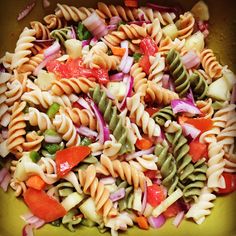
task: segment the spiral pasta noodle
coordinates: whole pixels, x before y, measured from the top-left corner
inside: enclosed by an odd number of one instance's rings
[[[194,29],[195,20],[192,14],[193,13],[187,12],[183,14],[185,15],[180,15],[180,18],[178,22],[176,23],[178,28],[178,38],[182,40],[183,39],[188,38],[192,33]]]
[[[66,21],[60,18],[56,15],[54,14],[50,14],[48,15],[43,18],[45,23],[46,23],[47,28],[50,30],[58,29],[63,28],[67,25]]]
[[[16,197],[20,197],[25,192],[27,188],[26,187],[26,183],[25,185],[24,181],[20,181],[14,178],[12,178],[10,184],[11,188],[14,190],[15,194]]]
[[[78,77],[80,78],[73,78],[57,80],[53,82],[52,89],[51,89],[53,93],[54,94],[58,96],[59,96],[65,93],[67,95],[74,93],[78,94],[82,92],[86,94],[89,90],[89,88],[93,88],[95,85],[95,83],[86,78],[82,77]]]
[[[148,81],[148,87],[146,92],[149,97],[151,101],[158,104],[169,105],[173,99],[177,99],[179,98],[178,94],[170,90],[169,90],[157,85],[156,83],[152,81]]]
[[[8,128],[8,133],[7,146],[9,150],[17,156],[20,156],[23,150],[23,148],[22,146],[25,141],[24,135],[26,134],[25,128],[26,126],[26,124],[24,120],[24,116],[23,111],[26,105],[26,102],[20,102],[22,103],[16,102],[15,102],[12,109],[12,114],[10,122]]]
[[[28,29],[26,26],[20,35],[16,45],[15,51],[12,57],[11,68],[12,69],[18,68],[19,67],[28,61],[29,59],[28,57],[31,53],[30,49],[33,47],[33,43],[32,43],[35,39],[34,35],[36,33],[34,29]]]
[[[126,39],[126,34],[124,32],[118,31],[113,31],[109,33],[102,38],[102,41],[108,45],[110,47],[115,46],[119,46],[122,41]]]
[[[141,37],[142,38],[146,37],[147,35],[146,29],[144,27],[133,24],[129,25],[120,25],[119,30],[119,31],[123,32],[128,39],[136,39]]]
[[[26,120],[28,120],[30,124],[30,125],[34,126],[38,126],[40,131],[45,131],[47,129],[52,129],[54,128],[51,121],[47,115],[48,114],[44,114],[46,113],[41,112],[35,108],[31,107],[29,107],[29,111],[27,115],[26,116]]]
[[[23,93],[23,87],[21,83],[16,79],[11,82],[9,82],[7,83],[8,91],[5,92],[6,97],[7,95],[6,104],[9,106],[13,105],[14,103],[15,102],[19,100]]]
[[[83,7],[77,8],[73,6],[69,6],[65,4],[59,4],[58,2],[57,7],[57,8],[55,12],[55,15],[59,17],[59,18],[63,18],[67,21],[71,21],[78,22],[85,19],[91,14],[93,10]]]
[[[206,119],[208,118],[212,118],[213,113],[214,115],[214,110],[212,106],[212,99],[210,98],[206,100],[200,100],[196,101],[196,104],[199,109],[201,112],[202,113],[201,116],[206,118]]]
[[[117,108],[113,106],[111,100],[108,99],[105,93],[106,92],[101,91],[100,87],[96,85],[95,89],[90,89],[90,93],[94,102],[98,105],[99,110],[101,111],[104,116],[105,121],[108,123],[109,127],[117,141],[117,142],[122,144],[122,146],[120,150],[120,154],[127,152],[131,152],[132,151],[134,147],[128,137],[128,130],[124,127],[122,123],[122,119],[118,116]]]
[[[29,61],[25,63],[21,66],[19,67],[18,71],[22,73],[26,72],[30,72],[33,73],[34,71],[43,60],[44,58],[43,54],[39,54],[41,53],[35,55],[31,57],[30,57]]]
[[[190,86],[194,93],[197,98],[198,96],[198,99],[203,99],[206,95],[208,90],[208,86],[206,80],[199,75],[199,74],[194,72],[194,73],[191,74],[189,78],[190,84]]]
[[[155,121],[155,122],[161,126],[164,126],[165,122],[169,120],[171,120],[171,121],[175,119],[175,116],[171,107],[172,106],[169,106],[165,107],[161,109],[157,112],[152,115],[152,117]]]
[[[175,88],[177,93],[182,97],[188,92],[190,85],[189,77],[184,67],[179,54],[176,50],[172,49],[171,49],[168,54],[166,59],[169,65],[169,68],[171,73],[174,78],[174,83],[176,88]]]
[[[146,179],[145,175],[137,170],[132,166],[128,163],[124,161],[122,162],[118,160],[111,161],[107,156],[103,155],[102,154],[100,160],[101,166],[96,166],[96,171],[106,176],[110,175],[113,177],[119,177],[123,180],[127,181],[129,185],[133,185],[135,189],[138,189],[139,187],[144,191]]]
[[[147,87],[148,87],[146,75],[145,73],[139,65],[140,64],[136,63],[131,67],[130,73],[131,77],[132,75],[134,79],[134,90],[136,93],[140,93],[140,94],[143,98],[146,94]]]
[[[134,21],[138,18],[138,14],[137,9],[127,8],[128,7],[123,7],[119,5],[113,6],[115,5],[108,5],[102,2],[98,2],[97,6],[98,8],[98,10],[96,10],[97,14],[102,18],[110,18],[113,16],[119,16],[122,20],[127,21],[132,20],[130,21]]]
[[[93,130],[96,130],[97,128],[96,120],[92,113],[88,110],[86,109],[72,108],[66,107],[60,109],[60,114],[64,114],[68,116],[72,120],[74,124],[78,126],[82,125],[88,127]]]
[[[60,43],[64,44],[66,40],[71,39],[71,37],[69,33],[70,32],[70,28],[69,27],[65,27],[65,28],[56,29],[52,31],[51,30],[50,36],[55,39],[59,41]]]
[[[158,18],[156,18],[151,24],[147,24],[146,29],[147,27],[147,34],[151,36],[150,37],[157,43],[155,44],[159,44],[159,43],[161,40],[163,36],[163,33],[161,27],[160,22]]]
[[[140,128],[141,126],[143,131],[146,135],[147,133],[149,137],[154,136],[159,136],[160,134],[160,129],[159,125],[155,123],[155,122],[145,110],[144,106],[140,101],[140,96],[138,93],[132,97],[127,99],[127,107],[130,112],[130,117],[131,117],[135,118],[136,122],[136,123]]]
[[[62,135],[62,137],[66,142],[67,140],[66,146],[68,147],[75,146],[79,145],[80,141],[80,137],[77,133],[75,128],[72,122],[66,115],[62,114],[60,115],[56,115],[53,121],[53,125],[54,125],[58,133]]]
[[[34,131],[27,133],[26,136],[26,141],[22,144],[24,151],[37,151],[41,148],[41,144],[44,139],[44,137],[39,135]]]
[[[212,189],[208,188],[209,187],[204,187],[201,191],[201,193],[198,200],[191,206],[187,213],[185,217],[188,218],[193,218],[194,221],[198,224],[202,224],[204,221],[206,216],[211,214],[211,208],[215,207],[213,206],[215,205],[211,202],[216,199],[216,196],[212,193]]]
[[[30,24],[31,28],[35,30],[35,36],[38,40],[39,39],[45,40],[50,38],[50,33],[47,27],[40,22],[38,21],[31,21]]]
[[[203,67],[206,72],[213,80],[219,78],[222,74],[222,67],[217,60],[216,57],[211,49],[204,49],[201,53],[201,63]]]
[[[158,158],[157,165],[160,170],[160,171],[162,178],[162,183],[168,190],[168,195],[172,195],[170,194],[173,193],[177,187],[178,181],[178,176],[176,175],[177,171],[177,169],[174,158],[172,154],[168,152],[168,147],[160,144],[157,144],[154,151],[155,154]]]
[[[91,165],[84,171],[80,169],[78,172],[79,176],[79,180],[85,194],[90,194],[95,203],[97,211],[102,213],[101,214],[105,217],[110,216],[116,216],[117,214],[117,210],[113,207],[113,203],[112,202],[109,198],[109,190],[105,187],[103,183],[99,182],[98,178],[96,176],[96,170],[95,166]]]

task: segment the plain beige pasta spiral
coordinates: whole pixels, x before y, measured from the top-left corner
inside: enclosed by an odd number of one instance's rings
[[[10,186],[14,191],[15,196],[18,197],[22,195],[23,195],[23,194],[26,190],[27,188],[25,183],[24,182],[24,181],[17,180],[16,178],[12,178],[10,182]]]
[[[160,21],[161,25],[167,25],[173,23],[173,21],[176,17],[176,15],[172,12],[160,12],[147,7],[142,7],[138,8],[138,13],[139,15],[143,15],[145,21],[149,21],[153,22],[156,18],[157,19]]]
[[[105,187],[103,183],[100,182],[96,176],[96,170],[95,166],[91,165],[85,170],[83,170],[79,169],[78,174],[80,183],[83,188],[83,192],[86,194],[90,194],[95,203],[96,208],[97,212],[102,214],[104,218],[105,217],[113,217],[117,215],[117,209],[114,208],[112,202],[109,197],[110,195],[109,190]]]
[[[35,36],[38,40],[39,39],[45,40],[50,38],[50,32],[47,27],[40,22],[38,21],[31,21],[30,24],[31,28],[35,30],[36,34],[35,32]]]
[[[39,43],[37,42],[36,44],[36,42],[32,45],[34,46],[30,49],[32,54],[33,55],[42,54],[45,49],[48,48],[48,44],[44,42],[39,42]]]
[[[23,110],[24,110],[26,106],[26,102],[20,102],[22,103],[16,102],[15,102],[12,109],[12,113],[11,120],[8,127],[8,133],[7,146],[9,151],[13,153],[18,157],[21,156],[22,150],[23,152],[23,148],[22,146],[25,141],[24,135],[26,134],[25,127],[26,127],[26,123],[25,123]]]
[[[198,108],[199,108],[201,112],[200,116],[209,119],[207,118],[212,118],[213,114],[214,114],[214,110],[212,106],[212,99],[210,98],[206,100],[200,100],[196,101],[196,104]]]
[[[213,80],[220,77],[222,74],[222,67],[218,61],[217,61],[216,57],[211,49],[204,49],[201,53],[201,63],[203,67],[206,72]]]
[[[145,28],[141,26],[133,24],[129,25],[120,25],[119,30],[120,31],[124,33],[126,37],[126,38],[131,39],[138,39],[143,38],[147,36],[147,33]]]
[[[97,6],[98,8],[98,10],[96,10],[97,14],[102,18],[107,19],[105,18],[110,18],[114,16],[119,16],[122,20],[127,21],[136,21],[134,20],[138,19],[138,13],[137,9],[133,8],[135,9],[124,7],[119,5],[113,6],[115,5],[108,5],[102,2],[98,2]]]
[[[120,46],[120,43],[127,38],[125,33],[120,31],[113,31],[104,36],[101,40],[105,43],[110,47],[115,46]]]
[[[224,158],[224,153],[223,146],[222,144],[215,142],[213,142],[209,144],[208,149],[208,154],[209,158],[208,163],[208,168],[206,173],[207,175],[207,186],[210,188],[225,188],[225,181],[222,175],[222,174],[224,170],[225,162],[223,156]]]
[[[157,45],[161,41],[163,34],[160,23],[159,19],[156,18],[151,24],[148,24],[146,25],[147,33],[155,42]]]
[[[131,77],[132,75],[134,79],[134,87],[133,85],[134,90],[137,94],[138,91],[142,97],[146,95],[147,85],[147,81],[146,74],[143,70],[139,65],[139,63],[135,63],[131,68],[130,73]]]
[[[165,65],[165,58],[160,55],[162,54],[158,53],[154,56],[150,56],[149,58],[150,64],[151,65],[149,71],[148,79],[151,80],[157,84],[161,86],[162,86],[162,78],[164,73]]]
[[[30,50],[33,46],[33,42],[35,39],[34,35],[36,33],[34,29],[28,29],[26,26],[20,35],[18,41],[17,40],[15,51],[12,57],[11,69],[14,69],[19,67],[25,63],[29,60],[28,56],[31,54],[31,50]]]
[[[188,38],[192,33],[194,29],[195,20],[192,14],[193,13],[187,12],[183,14],[185,15],[180,15],[180,18],[176,23],[178,30],[178,38],[182,40],[183,39]]]
[[[96,130],[97,128],[97,124],[96,120],[94,116],[89,110],[85,109],[73,108],[66,107],[60,109],[60,114],[64,114],[69,117],[76,126],[80,126],[82,125],[88,127],[93,130]]]
[[[149,95],[148,98],[149,99],[153,102],[158,104],[169,105],[173,99],[177,99],[179,98],[178,94],[173,91],[164,88],[158,85],[154,82],[152,81],[148,81],[147,95]]]
[[[214,203],[212,203],[216,198],[216,196],[212,193],[212,189],[209,188],[205,186],[201,191],[200,195],[198,199],[190,208],[187,213],[185,217],[188,218],[193,218],[194,221],[198,224],[202,224],[205,220],[206,216],[210,215],[211,214],[211,210],[214,206]]]
[[[57,15],[53,14],[50,14],[44,17],[44,22],[45,22],[48,29],[50,30],[59,29],[64,27],[68,24],[67,23],[64,19],[59,18]]]
[[[69,6],[65,4],[59,4],[58,2],[57,7],[57,8],[55,11],[55,15],[59,17],[59,18],[63,18],[67,21],[72,21],[77,22],[82,21],[88,17],[94,10],[93,9],[89,9],[85,7],[82,7],[78,8],[73,6]]]
[[[8,82],[7,85],[8,89],[5,93],[6,97],[7,95],[6,104],[9,106],[13,105],[14,103],[15,102],[19,100],[23,93],[23,87],[21,83],[16,79],[11,82]]]
[[[44,136],[42,136],[38,135],[35,131],[33,131],[26,134],[26,141],[22,144],[24,151],[36,151],[40,150],[42,141],[44,140]]]
[[[30,57],[29,61],[25,63],[21,66],[19,67],[18,71],[22,73],[27,72],[33,73],[34,71],[43,60],[44,59],[44,55],[41,53],[42,54],[37,54],[31,57]]]
[[[54,125],[58,133],[62,135],[62,137],[66,142],[67,140],[66,146],[69,147],[74,146],[78,146],[80,142],[80,136],[77,134],[75,126],[74,127],[73,123],[70,118],[69,118],[64,114],[59,114],[61,115],[56,115],[53,121],[53,125]]]
[[[133,187],[138,190],[139,186],[144,192],[145,187],[146,179],[145,175],[129,164],[128,162],[116,160],[112,161],[107,156],[103,155],[101,155],[100,161],[101,165],[97,165],[96,168],[97,173],[100,173],[106,176],[110,175],[115,178],[119,177],[123,180],[127,181],[129,185],[135,186]]]
[[[31,107],[29,107],[29,111],[28,114],[25,115],[25,119],[28,120],[31,126],[38,126],[40,131],[44,131],[48,129],[54,129],[54,128],[51,121],[47,115],[47,114],[44,113],[39,111],[38,109]]]
[[[53,82],[52,89],[53,94],[60,96],[60,95],[65,94],[69,95],[73,93],[74,93],[78,94],[82,92],[84,93],[88,93],[89,89],[95,87],[95,83],[86,78],[82,77],[78,77],[80,78],[72,78],[57,80]]]
[[[140,95],[141,94],[137,93],[135,95],[130,98],[127,99],[127,108],[130,112],[130,118],[134,118],[136,122],[135,122],[138,126],[142,128],[143,131],[146,135],[147,133],[149,137],[156,136],[156,137],[160,135],[160,129],[159,125],[155,123],[155,121],[151,118],[149,114],[145,109],[144,105],[140,102]]]

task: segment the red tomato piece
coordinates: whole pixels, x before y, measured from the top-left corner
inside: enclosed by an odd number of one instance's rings
[[[200,159],[204,157],[206,158],[207,157],[203,155],[207,153],[207,144],[201,143],[197,140],[193,140],[189,145],[190,151],[189,149],[189,154],[192,158],[192,161],[195,163]]]
[[[143,70],[147,75],[149,72],[149,71],[151,64],[150,66],[149,56],[147,55],[143,55],[141,59],[139,61],[139,65]]]
[[[187,118],[187,120],[185,122],[192,125],[196,128],[200,130],[201,132],[202,133],[207,131],[211,129],[213,125],[213,121],[212,120],[208,118],[209,119],[203,118]]]
[[[151,206],[155,207],[159,205],[165,198],[164,190],[163,187],[160,186],[156,184],[154,184],[152,185],[147,187],[147,201]]]
[[[158,174],[157,170],[148,170],[144,172],[145,176],[146,176],[150,179],[153,179],[157,177],[157,172]]]
[[[32,188],[28,188],[24,194],[23,196],[26,204],[29,208],[30,210],[33,214],[41,219],[45,220],[47,222],[51,222],[62,217],[66,214],[66,211],[62,205],[56,200],[48,195],[43,191],[41,190],[37,190]]]
[[[149,107],[144,110],[147,111],[149,114],[151,116],[160,110],[158,108],[150,107]]]
[[[150,139],[143,138],[141,139],[137,139],[136,144],[135,142],[136,147],[140,150],[146,150],[152,147],[153,143]]]
[[[223,190],[223,188],[219,188],[219,189],[218,193],[221,194],[226,194],[231,193],[235,191],[236,191],[236,174],[229,173],[225,173],[225,172],[221,175],[223,176],[225,180],[226,186]]]
[[[59,177],[63,177],[64,176],[74,167],[86,157],[90,154],[91,151],[89,147],[85,146],[75,146],[59,151],[56,152],[56,161],[57,173]]]
[[[176,216],[181,210],[180,206],[179,205],[178,201],[175,202],[169,207],[167,209],[163,214],[166,218],[170,218]]]
[[[157,52],[158,52],[158,48],[154,40],[150,37],[145,37],[147,38],[142,39],[140,43],[140,49],[145,55],[152,56]]]

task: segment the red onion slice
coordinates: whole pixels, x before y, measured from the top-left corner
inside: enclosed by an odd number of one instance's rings
[[[174,114],[181,113],[181,112],[185,112],[190,114],[195,115],[201,114],[201,112],[192,102],[188,100],[179,99],[175,99],[171,101],[171,106]]]
[[[34,236],[33,230],[33,226],[28,224],[24,226],[22,230],[22,236]]]
[[[80,134],[85,136],[86,137],[96,138],[98,135],[98,133],[92,130],[87,127],[83,126],[79,126],[81,127],[76,128],[76,131]]]
[[[36,4],[36,1],[35,0],[31,3],[27,4],[25,8],[19,13],[17,17],[17,21],[19,21],[26,17],[31,11],[32,11]]]
[[[190,137],[191,141],[197,138],[198,136],[198,135],[202,132],[190,124],[185,123],[181,125],[183,130],[183,133],[185,137]]]
[[[107,97],[111,99],[112,100],[116,99],[115,98],[105,86],[101,85],[101,87],[106,93]]]
[[[116,30],[117,28],[117,26],[115,25],[108,25],[107,28],[107,30],[112,31]]]
[[[193,51],[191,50],[189,51],[181,58],[183,63],[186,68],[187,69],[188,69],[198,66],[200,63],[200,57]]]
[[[98,42],[98,39],[95,37],[93,37],[90,41],[90,45],[93,46]]]
[[[34,40],[34,43],[47,43],[55,41],[55,39],[38,39]]]
[[[48,57],[58,53],[60,50],[60,45],[58,41],[55,41],[53,44],[44,51],[44,57]]]
[[[165,217],[161,214],[162,215],[157,216],[159,217],[154,217],[152,216],[148,217],[148,221],[151,227],[155,228],[159,228],[164,225],[164,224],[166,221]]]
[[[143,213],[146,207],[147,203],[147,184],[145,180],[145,186],[143,194],[142,203],[142,208],[141,213]]]
[[[114,74],[109,77],[110,81],[114,82],[118,82],[123,81],[124,77],[124,73],[123,72],[119,72],[119,73]]]
[[[236,84],[234,84],[232,91],[232,92],[230,100],[230,104],[235,104],[236,102]]]
[[[180,14],[181,10],[179,7],[171,7],[163,6],[151,3],[147,3],[146,6],[151,8],[160,12],[167,12],[171,13],[172,12],[178,15]]]
[[[0,184],[2,182],[4,178],[7,174],[8,172],[7,168],[2,168],[0,171]]]
[[[136,152],[135,152],[131,154],[126,155],[125,159],[127,160],[125,161],[129,161],[137,157],[139,157],[145,155],[152,154],[154,150],[155,147],[151,147],[150,149],[140,151]]]
[[[51,143],[59,143],[63,140],[62,139],[59,135],[50,135],[46,134],[44,140],[46,141],[44,142]]]
[[[168,74],[164,74],[162,78],[162,86],[167,89],[169,89],[170,76]]]
[[[83,98],[82,97],[78,99],[77,102],[77,103],[85,109],[89,110],[91,113],[92,114],[94,115],[94,113],[87,101]]]
[[[75,31],[74,26],[71,26],[71,37],[72,39],[76,39],[76,35]]]
[[[172,223],[174,226],[178,227],[184,218],[184,214],[185,215],[184,211],[182,211],[178,213]]]
[[[121,23],[121,18],[118,16],[115,16],[111,17],[109,24],[112,25],[118,25],[119,23],[120,21]]]
[[[0,185],[4,192],[6,192],[11,179],[11,176],[9,172],[7,170],[7,174],[4,176],[3,180],[2,180]]]
[[[83,40],[82,43],[82,47],[89,45],[91,40]]]
[[[2,129],[2,137],[4,140],[8,138],[8,129],[4,128],[6,129]]]
[[[112,202],[115,202],[125,197],[125,189],[124,188],[120,188],[120,189],[113,193],[111,193],[109,198],[110,198]]]

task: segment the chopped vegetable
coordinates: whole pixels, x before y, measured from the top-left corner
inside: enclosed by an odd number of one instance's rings
[[[34,8],[36,4],[36,0],[32,1],[31,3],[27,4],[25,8],[18,14],[17,19],[19,21],[26,17],[33,9]]]
[[[151,206],[155,207],[159,205],[165,198],[164,190],[163,187],[160,186],[156,184],[154,184],[152,185],[147,187],[147,201]]]
[[[196,139],[201,132],[200,130],[195,128],[193,125],[187,123],[183,123],[185,124],[182,124],[182,128],[184,136],[188,138],[190,141]]]
[[[24,194],[23,196],[25,202],[30,209],[33,214],[38,217],[46,221],[46,222],[50,222],[60,218],[64,216],[66,213],[66,211],[58,201],[48,195],[43,191],[41,190],[37,190],[32,188],[28,188]]]
[[[47,113],[47,114],[50,119],[54,118],[54,117],[59,110],[60,109],[60,105],[57,103],[55,102],[48,108]]]
[[[156,217],[150,216],[148,219],[148,221],[151,227],[156,228],[160,228],[166,221],[165,217],[161,214],[160,216]]]
[[[30,176],[26,182],[26,185],[30,188],[32,188],[38,190],[43,190],[45,188],[46,184],[42,179],[41,177],[37,175],[32,175],[34,176]]]
[[[48,143],[44,145],[44,148],[52,155],[56,153],[57,151],[61,150],[61,146],[58,144],[52,143]]]
[[[77,165],[86,157],[90,154],[90,148],[86,146],[74,146],[69,148],[56,152],[56,159],[57,173],[59,177],[62,177],[66,175],[71,169]]]
[[[205,158],[209,155],[205,155],[207,154],[207,144],[202,143],[198,142],[200,141],[194,140],[189,144],[190,151],[189,149],[189,154],[192,158],[192,160],[195,164],[199,159],[204,158]]]
[[[188,69],[198,66],[200,62],[200,57],[192,50],[189,51],[181,58],[184,65],[186,69]]]
[[[163,6],[151,3],[148,3],[146,4],[148,8],[149,7],[160,12],[170,12],[168,13],[172,12],[175,13],[179,15],[180,13],[180,9],[177,7],[173,7]]]
[[[71,210],[73,208],[81,202],[84,198],[84,196],[76,192],[74,192],[70,194],[65,198],[63,200],[61,203],[61,204],[65,209],[67,211]]]
[[[151,66],[149,59],[149,56],[147,55],[143,55],[139,61],[139,65],[143,70],[146,74],[148,74]]]
[[[111,202],[115,202],[125,197],[125,189],[123,188],[118,189],[117,191],[110,194],[110,199],[113,201]]]
[[[179,205],[178,201],[175,202],[170,206],[166,209],[167,210],[163,212],[163,214],[166,218],[170,218],[176,216],[181,210],[181,209]]]
[[[87,40],[91,38],[92,36],[91,34],[84,25],[83,25],[80,21],[77,28],[77,37],[78,37],[80,41],[85,40]]]
[[[80,144],[82,146],[89,146],[92,142],[89,138],[85,137],[86,138],[83,138]]]
[[[158,171],[156,170],[147,170],[144,172],[145,176],[146,176],[150,179],[155,179],[157,177]]]
[[[55,41],[53,44],[44,51],[44,57],[46,58],[52,56],[56,54],[60,51],[60,45],[58,41]]]
[[[231,193],[235,191],[236,191],[236,174],[229,173],[225,173],[225,171],[222,175],[225,181],[226,187],[224,188],[218,188],[218,193],[221,194],[226,194]]]
[[[148,230],[149,228],[148,222],[146,217],[142,216],[138,216],[137,218],[136,216],[136,221],[139,227],[139,228],[143,229]]]
[[[30,159],[35,163],[36,163],[40,160],[40,156],[38,152],[34,151],[31,151],[29,155]]]
[[[123,57],[123,56],[125,53],[126,49],[124,48],[117,47],[113,46],[115,47],[111,47],[112,52],[114,55]]]
[[[133,8],[138,7],[138,0],[124,0],[124,3],[126,7],[135,7]]]
[[[96,131],[92,130],[85,126],[81,126],[77,128],[76,127],[76,131],[80,134],[90,138],[95,138],[99,135],[98,134]]]
[[[145,37],[147,38],[142,39],[140,43],[140,47],[141,53],[142,51],[144,55],[152,56],[156,53],[158,52],[158,48],[157,45],[154,40],[150,37]]]
[[[138,62],[140,59],[142,55],[141,53],[134,53],[133,56],[135,62]]]
[[[147,111],[149,114],[151,116],[157,112],[159,111],[159,109],[154,107],[149,107],[144,110]]]
[[[197,115],[201,114],[201,112],[192,101],[185,99],[186,100],[182,99],[175,99],[171,101],[171,106],[174,113],[174,114],[181,113],[187,113],[193,115]]]
[[[135,146],[140,150],[146,150],[152,147],[153,143],[150,139],[146,138],[141,138],[143,139],[137,139],[137,142],[136,140]]]
[[[129,73],[130,70],[133,63],[133,57],[128,56],[128,41],[126,40],[121,42],[121,48],[124,48],[125,50],[125,52],[122,58],[120,63],[119,68],[123,73]]]

